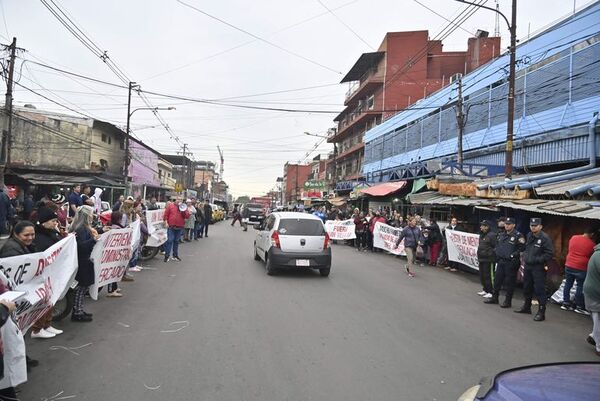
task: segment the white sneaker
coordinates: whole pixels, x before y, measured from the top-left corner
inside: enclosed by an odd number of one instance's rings
[[[55,335],[58,335],[63,333],[63,330],[58,329],[51,326],[49,326],[49,327],[45,329],[45,331],[51,333]]]
[[[38,333],[34,333],[32,330],[31,337],[32,338],[34,338],[47,339],[55,337],[56,335],[43,329],[41,329]]]
[[[142,270],[138,267],[137,266],[129,268],[129,271],[134,272],[139,272]]]
[[[481,291],[477,293],[477,295],[481,296],[485,296],[483,295],[487,294],[486,291]]]
[[[492,298],[494,296],[490,293],[485,293],[483,296],[483,298],[488,299]]]

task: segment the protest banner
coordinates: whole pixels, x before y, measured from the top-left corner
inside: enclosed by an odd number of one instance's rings
[[[396,228],[386,224],[379,222],[375,224],[373,235],[373,246],[377,248],[383,249],[393,254],[398,255],[406,255],[404,248],[404,240],[398,246],[398,248],[394,249],[397,241],[403,228]]]
[[[131,227],[120,229],[113,229],[102,234],[100,238],[96,243],[92,251],[90,259],[94,262],[95,281],[89,290],[92,299],[97,300],[98,292],[99,287],[105,286],[111,283],[121,281],[122,278],[127,268],[132,255],[132,251],[133,231]]]
[[[448,259],[451,261],[457,262],[470,267],[479,271],[479,267],[477,255],[477,250],[479,243],[479,235],[475,234],[451,230],[445,230],[445,233],[447,241],[447,245]]]
[[[163,218],[164,214],[164,210],[158,209],[160,210],[152,210],[146,211],[146,215],[147,227],[149,235],[148,240],[147,238],[146,246],[157,247],[163,244],[167,241],[167,228],[165,227]]]
[[[17,299],[15,319],[20,331],[25,332],[60,299],[64,296],[74,279],[78,267],[76,239],[74,235],[69,235],[43,252],[33,253],[0,259],[0,279],[7,284],[14,291],[25,292],[25,295]]]
[[[330,239],[335,240],[341,240],[354,239],[356,238],[355,231],[355,227],[354,223],[352,219],[346,220],[327,220],[325,223],[325,230],[329,235]]]
[[[140,221],[139,219],[134,222],[129,225],[129,226],[132,230],[132,239],[131,244],[132,254],[136,251],[140,243],[141,239],[141,226]]]

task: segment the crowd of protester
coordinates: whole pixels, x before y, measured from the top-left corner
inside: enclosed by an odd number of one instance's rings
[[[44,251],[70,234],[76,235],[78,267],[75,278],[76,282],[71,318],[72,322],[91,322],[94,316],[85,310],[85,300],[95,280],[94,264],[90,258],[94,246],[104,232],[127,227],[136,221],[140,222],[141,240],[139,246],[133,251],[122,281],[135,281],[132,273],[143,270],[139,263],[140,254],[148,234],[145,216],[145,210],[159,210],[156,198],[148,200],[121,196],[109,211],[102,209],[102,189],[96,187],[93,196],[89,185],[74,185],[67,198],[61,194],[48,195],[36,202],[31,194],[25,195],[20,205],[11,200],[5,191],[0,190],[0,232],[4,235],[10,231],[10,237],[4,236],[4,241],[0,248],[0,258],[9,257]],[[181,260],[178,251],[180,242],[190,242],[208,236],[208,227],[211,222],[212,209],[208,201],[203,202],[192,198],[183,202],[183,197],[173,197],[166,205],[163,217],[164,225],[167,229],[167,242],[161,247],[165,262]],[[23,334],[4,341],[0,335],[0,400],[17,400],[16,386],[26,380],[26,372],[39,365],[39,361],[28,357],[25,353],[25,345]],[[52,326],[53,311],[49,310],[31,327],[31,339],[49,339],[64,332]],[[0,300],[0,327],[11,325],[11,330],[3,330],[3,333],[19,333],[11,316],[17,305],[7,300]],[[118,282],[107,285],[106,297],[119,298],[124,296]],[[0,281],[0,294],[11,290],[8,283]]]

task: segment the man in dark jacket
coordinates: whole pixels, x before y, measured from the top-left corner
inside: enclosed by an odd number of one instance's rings
[[[0,236],[6,237],[9,233],[8,226],[8,222],[11,220],[13,212],[13,208],[9,197],[4,189],[0,188]]]
[[[506,293],[505,300],[499,305],[503,308],[510,308],[518,271],[520,266],[520,253],[524,251],[525,247],[525,239],[523,235],[515,229],[515,220],[512,216],[503,220],[504,225],[497,235],[497,244],[495,250],[497,263],[494,281],[494,289],[492,298],[486,299],[483,303],[490,304],[497,304],[500,290],[504,286]]]
[[[396,242],[394,249],[398,248],[401,241],[404,240],[404,245],[407,258],[406,272],[409,277],[414,277],[413,267],[415,262],[416,254],[416,250],[419,245],[419,239],[421,236],[421,232],[420,228],[416,226],[416,220],[414,217],[409,219],[407,227],[402,230],[398,239]]]
[[[212,217],[212,208],[209,202],[209,200],[205,200],[204,207],[204,236],[208,238],[208,230]]]
[[[554,249],[552,241],[547,234],[543,232],[542,220],[539,218],[530,218],[530,228],[531,232],[527,235],[527,239],[523,256],[524,262],[524,282],[523,284],[525,300],[523,306],[514,312],[519,313],[531,314],[532,294],[535,293],[539,303],[539,307],[538,311],[534,317],[534,321],[545,321],[546,299],[545,284],[547,267],[547,263],[554,258]]]
[[[483,220],[480,225],[480,230],[479,245],[477,250],[477,254],[479,265],[479,274],[483,290],[477,294],[480,295],[487,299],[493,297],[493,282],[492,278],[494,274],[495,264],[495,251],[497,240],[496,234],[491,231],[491,225],[487,220]]]

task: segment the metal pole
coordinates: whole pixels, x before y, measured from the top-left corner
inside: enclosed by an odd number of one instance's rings
[[[129,82],[128,89],[128,95],[127,118],[126,125],[125,148],[125,161],[124,172],[125,194],[126,196],[129,195],[129,185],[128,180],[130,160],[130,129],[131,107],[131,95],[132,89],[136,82]]]
[[[10,48],[11,54],[8,68],[7,87],[7,91],[5,97],[5,108],[7,121],[6,125],[7,129],[3,134],[3,140],[1,152],[2,152],[2,163],[3,167],[2,174],[2,184],[4,184],[4,166],[10,164],[10,146],[12,135],[12,124],[13,102],[13,85],[14,67],[16,55],[17,41],[16,37],[14,37]]]
[[[456,113],[458,129],[457,148],[457,158],[458,164],[460,169],[462,169],[463,159],[463,137],[465,121],[464,116],[463,98],[462,93],[462,77],[460,77],[457,82],[458,86],[458,90],[457,109]]]
[[[505,177],[511,180],[513,167],[513,143],[514,121],[514,105],[515,101],[514,97],[515,91],[515,77],[516,73],[515,69],[516,59],[516,26],[517,0],[512,0],[512,15],[510,29],[510,55],[509,78],[508,108],[507,127],[506,159],[505,166]]]
[[[337,183],[337,144],[338,143],[334,142],[334,167],[333,186],[333,190],[334,196],[336,195]]]

